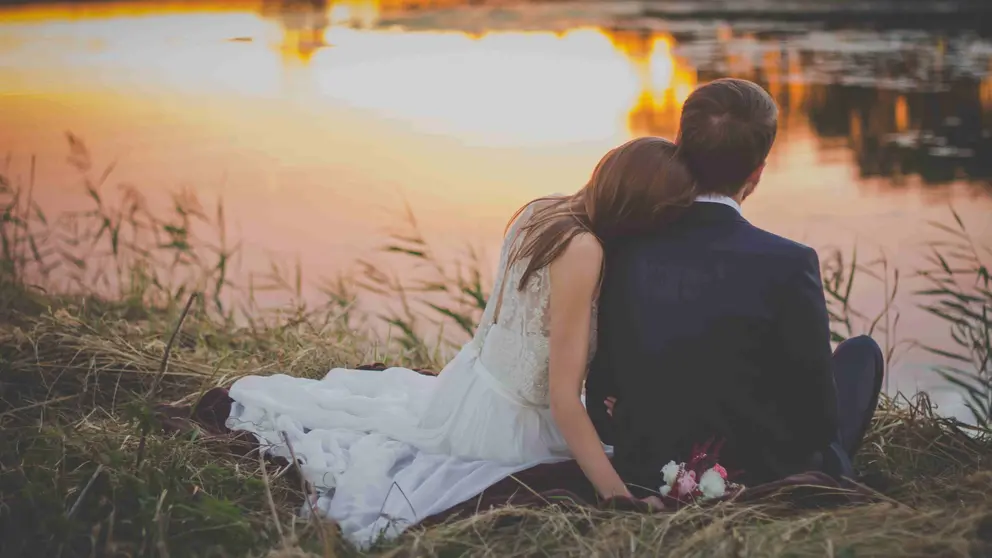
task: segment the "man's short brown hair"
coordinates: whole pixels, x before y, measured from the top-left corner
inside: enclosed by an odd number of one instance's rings
[[[765,160],[776,137],[778,110],[772,97],[758,85],[746,80],[726,78],[714,81],[695,90],[684,103],[677,142],[680,155],[693,174],[700,193],[735,195],[743,188],[746,180]]]

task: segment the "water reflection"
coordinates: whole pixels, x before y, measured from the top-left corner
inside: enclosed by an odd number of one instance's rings
[[[381,18],[396,14],[413,12],[423,10],[455,7],[475,3],[470,0],[262,0],[259,11],[262,16],[278,22],[283,31],[282,50],[295,56],[298,61],[306,64],[319,49],[330,46],[329,36],[335,26],[356,29],[372,29],[379,23]]]
[[[308,62],[317,50],[326,46],[325,33],[332,22],[327,0],[265,0],[261,7],[261,14],[265,17],[278,21],[283,32],[282,40],[280,45],[283,52],[291,54],[304,63]]]
[[[946,202],[951,200],[981,244],[991,240],[992,195],[978,194],[992,175],[992,40],[964,35],[945,39],[933,34],[729,26],[711,22],[662,22],[645,17],[602,14],[627,3],[544,4],[434,11],[427,8],[472,4],[461,0],[230,0],[224,1],[76,3],[0,9],[0,154],[12,153],[16,173],[28,177],[30,154],[39,155],[37,200],[51,212],[89,208],[72,169],[64,168],[66,128],[85,137],[100,165],[119,158],[111,182],[132,182],[154,203],[170,204],[167,192],[190,184],[206,203],[221,198],[246,251],[236,274],[268,270],[273,256],[299,257],[311,278],[350,272],[353,261],[373,255],[396,208],[407,200],[443,260],[459,254],[465,242],[496,255],[506,217],[524,201],[551,192],[578,188],[602,153],[633,135],[675,136],[683,100],[696,85],[727,74],[754,80],[769,90],[782,109],[780,134],[760,191],[747,206],[748,218],[762,227],[821,248],[857,244],[862,254],[884,249],[896,268],[914,270],[919,244],[932,238],[921,222],[947,219]],[[900,298],[902,335],[939,346],[947,331]],[[868,284],[852,305],[872,315],[881,298]]]
[[[818,51],[812,41],[792,45],[773,36],[764,43],[752,33],[735,34],[726,27],[718,27],[712,37],[689,37],[680,46],[671,35],[640,31],[605,31],[637,68],[642,90],[627,117],[632,134],[674,135],[681,103],[697,82],[729,75],[752,80],[767,88],[782,109],[781,132],[785,137],[809,125],[824,149],[833,149],[839,139],[853,152],[860,178],[884,177],[892,188],[904,188],[915,175],[923,185],[936,186],[963,180],[978,181],[981,189],[992,176],[992,77],[979,78],[954,66],[970,45],[957,43],[955,57],[947,56],[948,44],[938,37],[926,48],[894,53],[872,52],[873,46],[836,51],[836,45],[821,44]],[[692,49],[695,43],[709,43],[710,51],[701,63],[672,53]]]
[[[682,59],[674,55],[672,51],[675,40],[671,35],[636,29],[604,29],[603,31],[617,50],[625,55],[633,67],[638,83],[639,92],[633,105],[627,112],[627,126],[632,135],[653,135],[673,138],[677,131],[679,114],[683,103],[697,84],[697,72]]]
[[[982,101],[982,81],[961,79],[951,83],[946,91],[924,93],[895,91],[833,85],[812,86],[808,110],[809,118],[819,136],[823,138],[845,138],[853,151],[862,177],[886,177],[893,188],[905,187],[908,177],[917,174],[925,185],[940,185],[963,179],[986,180],[992,177],[992,141],[988,127],[992,120],[992,112],[988,103]]]
[[[607,142],[619,135],[676,135],[680,106],[696,84],[727,75],[752,79],[768,89],[782,108],[781,137],[809,141],[826,154],[847,150],[861,179],[860,184],[898,189],[913,185],[934,186],[968,181],[981,184],[992,178],[992,45],[980,37],[946,37],[922,32],[897,33],[779,29],[742,30],[721,24],[697,24],[683,28],[650,20],[604,18],[593,25],[577,21],[553,28],[520,24],[528,30],[464,31],[430,10],[475,4],[472,0],[259,0],[218,4],[126,3],[23,8],[5,12],[0,47],[12,91],[28,72],[51,85],[69,75],[95,72],[102,88],[124,84],[141,89],[162,86],[221,95],[289,98],[317,113],[328,100],[368,110],[381,117],[408,122],[422,132],[456,135],[461,140],[517,145],[591,141]],[[506,10],[488,12],[489,21],[512,18]],[[155,16],[138,24],[132,15]]]
[[[633,135],[674,136],[682,103],[698,82],[726,75],[754,80],[768,89],[782,108],[782,130],[787,136],[796,118],[808,124],[827,149],[842,138],[854,156],[861,178],[884,177],[894,189],[905,187],[914,175],[930,187],[965,179],[984,181],[992,178],[992,141],[989,130],[992,107],[992,78],[976,79],[961,75],[957,63],[969,46],[930,35],[922,36],[925,48],[919,48],[920,37],[909,35],[898,48],[870,43],[840,49],[838,43],[841,37],[809,36],[785,42],[778,33],[736,32],[727,25],[717,25],[708,36],[688,33],[679,42],[672,33],[636,28],[595,28],[630,63],[636,91],[626,111],[626,129]],[[278,22],[283,34],[281,49],[306,65],[318,50],[330,46],[334,28],[374,29],[381,19],[421,11],[477,3],[463,0],[263,0],[260,11],[263,16]],[[532,33],[471,33],[473,41],[489,37],[493,49],[508,48],[540,49]],[[676,54],[682,46],[711,43],[712,54],[700,64]],[[561,39],[575,35],[561,32],[543,34]],[[466,48],[463,42],[451,48]]]

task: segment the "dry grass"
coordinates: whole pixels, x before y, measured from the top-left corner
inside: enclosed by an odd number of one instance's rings
[[[321,282],[325,303],[309,307],[304,301],[300,268],[288,273],[275,266],[270,274],[236,286],[227,269],[239,250],[227,242],[222,205],[211,220],[196,200],[177,195],[172,213],[155,216],[132,189],[116,204],[101,188],[111,171],[97,173],[83,142],[70,136],[70,160],[80,168],[82,187],[93,204],[87,211],[47,218],[32,198],[33,182],[20,186],[0,172],[0,558],[28,556],[220,556],[327,557],[359,554],[336,536],[333,525],[297,519],[304,492],[286,471],[232,453],[226,443],[190,434],[163,434],[152,410],[158,402],[194,401],[210,387],[228,384],[241,375],[280,372],[315,378],[335,366],[374,362],[437,368],[444,355],[420,335],[422,319],[439,319],[463,333],[471,329],[487,298],[476,258],[466,268],[441,266],[417,231],[393,235],[385,251],[414,259],[426,276],[402,282],[368,264],[358,281]],[[754,505],[728,504],[658,516],[566,509],[492,511],[426,530],[415,529],[371,552],[383,556],[870,556],[992,556],[992,439],[937,415],[925,395],[909,401],[884,401],[858,461],[865,483],[879,492],[873,504],[827,509],[798,509],[782,497]],[[956,361],[963,368],[940,371],[968,394],[978,423],[991,399],[992,293],[986,259],[992,250],[972,245],[961,230],[947,229],[953,243],[935,247],[927,309],[950,325],[955,348],[933,351]],[[853,281],[863,275],[881,280],[889,300],[899,288],[898,272],[837,257],[827,260],[823,277],[836,340],[855,333],[856,322],[871,324],[867,331],[884,336],[888,359],[897,353],[898,312],[862,317],[848,305]],[[382,316],[397,334],[383,343],[355,331],[354,285],[394,301],[398,308]],[[269,313],[254,304],[255,290],[274,288],[287,294],[288,306]],[[167,346],[190,292],[200,292],[166,359]],[[196,234],[214,228],[210,243]],[[24,286],[40,281],[50,292]]]
[[[992,551],[992,471],[989,467],[992,451],[988,438],[978,439],[964,432],[958,423],[937,417],[925,395],[899,405],[888,399],[880,408],[858,465],[866,472],[864,481],[879,490],[875,503],[822,509],[798,509],[785,493],[757,505],[723,504],[713,508],[690,507],[669,515],[650,516],[628,513],[564,510],[499,510],[424,531],[412,531],[395,547],[384,554],[393,556],[470,554],[474,555],[669,556],[988,556]]]
[[[193,312],[183,326],[155,401],[145,400],[161,365],[165,344],[178,318],[178,309],[158,311],[84,298],[52,299],[7,285],[1,295],[10,309],[0,324],[0,362],[4,402],[0,415],[2,556],[346,556],[358,553],[336,537],[333,527],[296,520],[303,492],[284,472],[271,466],[264,475],[258,460],[231,455],[222,442],[185,435],[164,435],[152,427],[142,464],[135,464],[141,426],[151,420],[150,406],[156,402],[195,398],[206,389],[245,374],[282,371],[303,376],[321,375],[331,366],[383,360],[374,343],[329,320],[293,319],[293,323],[237,330]],[[859,460],[866,482],[880,491],[877,502],[867,505],[803,511],[776,499],[757,505],[727,504],[708,509],[690,508],[668,515],[654,516],[557,508],[541,511],[517,509],[496,511],[425,530],[416,529],[372,552],[384,556],[530,555],[623,556],[985,556],[992,552],[992,444],[953,421],[937,417],[925,395],[910,401],[883,403]],[[426,363],[399,357],[394,362],[418,366]]]

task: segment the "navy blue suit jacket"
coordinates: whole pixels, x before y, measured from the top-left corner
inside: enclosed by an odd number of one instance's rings
[[[729,469],[741,470],[745,483],[765,482],[810,468],[811,461],[837,437],[836,392],[830,366],[831,353],[828,318],[815,250],[762,230],[748,223],[734,208],[719,203],[697,202],[671,223],[652,233],[606,242],[606,269],[600,295],[599,344],[586,384],[589,414],[605,442],[615,446],[614,464],[626,483],[658,490],[661,469],[669,460],[687,461],[692,445],[712,439],[725,439],[721,462]],[[602,401],[609,395],[619,399],[611,419]]]

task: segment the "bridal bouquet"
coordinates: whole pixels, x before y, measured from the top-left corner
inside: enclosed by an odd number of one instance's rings
[[[689,462],[678,463],[671,461],[662,470],[664,485],[658,489],[662,498],[666,503],[672,503],[676,505],[721,498],[735,494],[745,487],[729,481],[727,470],[717,462],[720,445],[714,447],[712,441],[700,446],[694,445]]]

